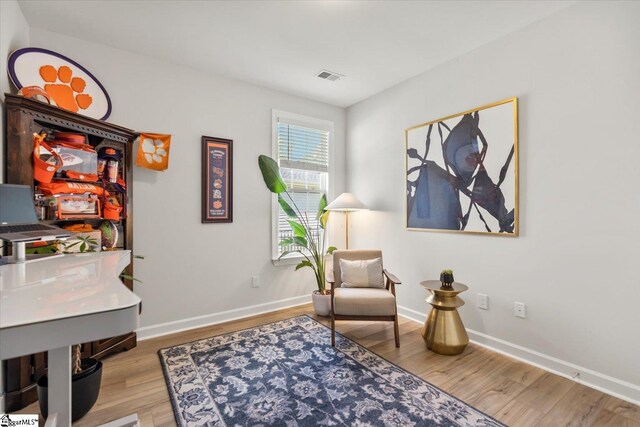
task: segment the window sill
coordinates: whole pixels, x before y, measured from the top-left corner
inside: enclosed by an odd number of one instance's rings
[[[285,257],[279,260],[278,259],[272,260],[272,264],[277,267],[278,266],[285,266],[296,265],[300,263],[301,261],[305,259],[302,255],[297,255],[299,256],[295,256]]]

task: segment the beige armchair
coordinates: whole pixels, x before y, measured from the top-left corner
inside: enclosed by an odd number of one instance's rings
[[[382,271],[384,287],[344,287],[340,265],[340,259],[353,261],[358,260],[372,260],[378,258],[382,259],[382,252],[378,250],[335,250],[333,254],[333,271],[327,274],[327,281],[331,286],[331,312],[332,346],[335,346],[335,320],[356,320],[389,321],[394,322],[395,346],[400,347],[395,289],[395,285],[402,283],[395,276],[384,269]]]

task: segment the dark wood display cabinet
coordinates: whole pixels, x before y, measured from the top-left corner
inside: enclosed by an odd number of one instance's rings
[[[132,167],[132,144],[138,134],[132,130],[103,121],[76,114],[45,103],[5,93],[6,113],[6,145],[5,182],[11,184],[26,184],[33,187],[38,184],[34,180],[33,155],[34,147],[33,134],[43,132],[68,132],[86,135],[88,143],[95,148],[112,147],[119,151],[123,157],[119,163],[119,175],[125,182],[126,194],[122,194],[124,216],[118,221],[113,221],[121,233],[116,249],[133,249]],[[5,371],[4,383],[6,411],[10,412],[18,410],[37,400],[36,382],[46,371],[46,352],[4,361]],[[136,347],[136,333],[125,335],[83,344],[81,346],[83,357],[103,358],[111,354]],[[99,218],[53,219],[46,222],[61,226],[80,223],[88,223],[97,228],[104,220],[100,217]],[[124,272],[130,276],[134,275],[132,262]],[[125,285],[132,290],[134,285],[131,280],[124,280]]]

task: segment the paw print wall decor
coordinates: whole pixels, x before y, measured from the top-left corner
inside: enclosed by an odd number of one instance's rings
[[[10,53],[8,60],[8,73],[11,81],[18,90],[25,89],[22,93],[34,93],[33,88],[46,92],[51,103],[63,109],[98,119],[105,120],[109,117],[112,108],[109,96],[102,84],[88,70],[68,57],[52,51],[40,48],[23,48]]]
[[[170,144],[171,142],[171,135],[147,133],[140,133],[135,165],[154,170],[163,171],[168,168]]]
[[[39,69],[39,74],[46,83],[44,89],[55,103],[61,108],[71,111],[76,112],[80,109],[85,110],[90,106],[93,100],[89,94],[83,93],[87,83],[80,77],[72,77],[72,70],[67,66],[61,66],[57,69],[51,65],[44,65]]]

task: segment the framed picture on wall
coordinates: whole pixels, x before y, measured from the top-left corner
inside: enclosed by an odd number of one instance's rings
[[[406,144],[406,228],[412,230],[446,231],[513,236],[518,236],[518,99],[514,97],[415,126],[405,130]]]
[[[233,222],[233,140],[203,136],[202,141],[202,223]]]

